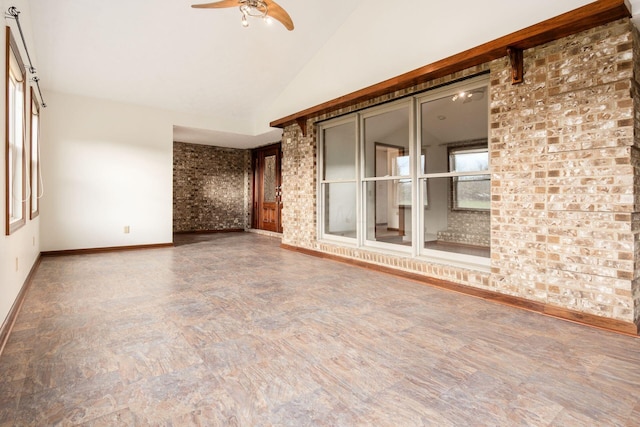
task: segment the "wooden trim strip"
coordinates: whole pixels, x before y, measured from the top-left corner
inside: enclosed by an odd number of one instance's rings
[[[393,78],[337,98],[271,122],[269,126],[280,128],[303,121],[311,117],[353,105],[363,101],[410,87],[506,56],[508,47],[525,50],[621,19],[631,17],[631,7],[626,0],[598,0],[584,6],[486,43]]]
[[[127,246],[107,247],[101,248],[79,249],[70,250],[48,251],[41,252],[41,256],[55,256],[78,255],[95,254],[100,253],[139,250],[154,249],[175,247],[173,243],[163,243],[161,244],[153,244],[143,245]]]
[[[5,320],[0,329],[0,356],[1,356],[6,345],[27,293],[31,285],[34,276],[41,262],[41,256],[39,255],[33,265],[24,283]]]
[[[640,320],[636,323],[607,318],[551,305],[541,302],[533,301],[492,291],[470,287],[439,279],[429,277],[384,266],[309,249],[289,245],[281,244],[282,249],[288,250],[308,255],[348,264],[415,281],[428,286],[435,287],[483,299],[488,301],[526,310],[563,320],[569,321],[583,325],[637,337],[640,333]]]

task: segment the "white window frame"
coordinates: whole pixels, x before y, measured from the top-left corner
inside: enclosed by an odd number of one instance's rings
[[[490,211],[490,207],[486,208],[482,208],[460,207],[458,204],[458,189],[457,184],[461,181],[454,179],[464,176],[487,176],[490,183],[490,174],[488,169],[486,170],[481,170],[470,172],[457,172],[457,174],[452,181],[452,210],[456,211],[479,212],[485,212]],[[455,173],[454,168],[454,160],[457,153],[465,154],[476,153],[486,153],[487,157],[487,163],[489,163],[489,159],[488,140],[485,147],[481,148],[476,144],[465,147],[465,146],[451,148],[448,155],[449,159],[449,170]]]
[[[419,236],[418,256],[426,260],[432,260],[436,262],[464,268],[471,268],[482,271],[490,271],[490,258],[465,254],[454,254],[443,251],[425,248],[422,237],[423,236]],[[429,102],[448,96],[454,96],[461,92],[482,88],[488,88],[489,82],[489,76],[480,76],[461,83],[447,86],[427,92],[422,96],[416,98],[416,108],[419,112],[422,105]],[[428,179],[439,178],[452,178],[456,176],[471,175],[491,175],[490,170],[490,155],[489,157],[489,169],[486,173],[470,172],[454,173],[456,172],[436,173],[420,173],[417,178],[416,186],[421,190],[424,182],[428,184]],[[415,231],[422,233],[425,226],[425,218],[421,212],[418,219],[419,224]],[[422,147],[422,136],[420,131],[416,136],[416,147]],[[421,129],[422,125],[421,120],[421,115],[417,113],[417,118],[416,123],[417,129]],[[418,190],[419,203],[426,203],[423,199],[423,192]],[[418,171],[420,159],[414,159]],[[487,121],[487,129],[489,129],[489,124]],[[484,99],[487,104],[489,99]]]
[[[412,184],[412,206],[415,206],[414,188],[415,182],[415,174],[413,162],[410,162],[410,173],[409,177],[396,175],[381,177],[365,177],[365,159],[366,155],[365,144],[365,123],[366,119],[397,110],[407,108],[409,112],[408,124],[409,128],[408,134],[409,158],[412,159],[415,151],[414,145],[415,133],[412,124],[415,120],[415,111],[413,103],[411,99],[403,99],[379,106],[372,107],[359,114],[359,129],[362,130],[358,135],[360,149],[359,153],[360,167],[361,172],[359,176],[360,183],[361,197],[359,200],[362,212],[361,222],[363,227],[359,241],[359,245],[363,247],[369,247],[390,253],[410,254],[414,255],[414,226],[413,219],[414,215],[412,215],[412,246],[405,246],[373,240],[367,239],[367,220],[368,216],[367,207],[367,185],[371,182],[386,182],[404,179],[410,179]]]
[[[472,172],[423,174],[419,166],[422,160],[421,141],[421,118],[419,112],[422,104],[436,99],[479,88],[487,88],[486,102],[488,103],[489,76],[484,75],[432,90],[423,94],[402,99],[318,123],[317,178],[317,230],[320,242],[332,243],[344,246],[369,249],[379,253],[395,256],[407,256],[441,264],[481,271],[489,271],[490,258],[449,252],[425,248],[423,240],[424,220],[423,209],[412,209],[411,219],[412,235],[412,246],[405,246],[377,241],[367,239],[367,185],[372,182],[411,179],[412,189],[412,207],[421,206],[425,203],[422,188],[423,183],[432,178],[446,178],[465,175],[491,175],[490,169],[484,173]],[[365,136],[364,127],[365,119],[405,107],[409,107],[409,136],[410,176],[365,177]],[[356,180],[324,180],[323,174],[324,130],[351,122],[355,122],[356,138],[355,146],[356,152]],[[324,233],[325,220],[324,215],[324,191],[326,184],[355,181],[357,202],[356,239]]]
[[[6,27],[6,72],[5,81],[6,89],[5,93],[6,99],[5,125],[6,153],[5,177],[6,181],[6,203],[5,234],[10,235],[26,224],[27,213],[26,208],[26,153],[25,149],[26,107],[27,98],[26,89],[26,70],[23,63],[15,40],[11,33],[10,27]],[[20,77],[15,76],[15,67],[19,69]],[[20,186],[16,189],[16,180],[20,182]]]
[[[318,157],[317,180],[318,184],[317,193],[318,206],[317,217],[317,231],[322,240],[333,241],[350,246],[356,246],[359,241],[362,228],[359,223],[359,219],[361,216],[361,206],[357,201],[361,198],[358,180],[360,163],[358,160],[358,155],[360,148],[358,138],[359,132],[359,122],[355,114],[341,118],[332,120],[319,125],[319,145],[317,157]],[[324,138],[325,130],[351,123],[353,123],[355,130],[354,146],[355,170],[353,179],[324,179]],[[324,204],[326,187],[331,184],[339,184],[341,183],[353,183],[356,189],[356,237],[351,237],[341,236],[325,233],[325,208]]]

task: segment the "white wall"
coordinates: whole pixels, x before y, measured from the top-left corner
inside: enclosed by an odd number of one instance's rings
[[[42,164],[44,187],[41,210],[42,251],[49,251],[167,243],[172,242],[172,169],[173,122],[168,112],[130,105],[60,93],[45,92],[47,106],[42,119]],[[124,234],[124,226],[130,226],[130,234]]]
[[[6,236],[4,231],[6,214],[6,209],[4,193],[6,184],[5,171],[6,158],[4,137],[2,137],[1,163],[0,186],[3,195],[0,205],[0,215],[2,226],[2,237],[0,237],[0,325],[3,324],[40,252],[40,241],[39,226],[41,215],[33,220],[29,220],[29,205],[27,201],[27,214],[26,225],[15,231],[11,236]],[[28,20],[28,7],[25,1],[15,0],[17,1],[0,1],[0,6],[4,13],[9,7],[14,6],[23,13],[20,20],[28,44],[30,39],[30,24]],[[5,74],[5,67],[3,64],[0,68],[0,76],[3,88],[0,92],[0,129],[5,129],[5,92],[4,88]],[[19,41],[19,34],[13,20],[7,19],[5,24],[12,27],[13,36]],[[4,27],[0,33],[0,43],[3,53],[6,41]],[[29,160],[29,134],[27,128],[26,145],[27,160]],[[26,55],[22,49],[22,43],[18,41],[18,45],[24,60],[26,61]],[[35,53],[30,51],[31,56],[35,64]],[[27,87],[27,97],[29,97],[29,91]],[[27,100],[27,105],[31,101]]]

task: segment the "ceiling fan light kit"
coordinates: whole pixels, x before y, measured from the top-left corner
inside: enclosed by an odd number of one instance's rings
[[[243,27],[249,27],[249,22],[247,17],[253,17],[262,18],[266,23],[270,23],[272,18],[281,22],[290,32],[295,28],[292,20],[288,13],[280,6],[272,0],[222,0],[212,3],[191,5],[194,8],[218,8],[239,7],[242,16],[241,23]]]

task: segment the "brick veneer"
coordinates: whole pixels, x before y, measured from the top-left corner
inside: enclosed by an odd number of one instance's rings
[[[631,165],[631,147],[633,143],[633,108],[630,88],[633,76],[633,38],[629,21],[623,20],[570,37],[526,52],[527,79],[524,85],[511,86],[506,61],[495,61],[492,65],[491,100],[492,210],[492,286],[501,291],[585,312],[628,321],[634,321],[634,306],[631,293],[634,265],[634,238],[631,229],[631,215],[634,210],[634,171]]]
[[[251,202],[250,183],[250,173],[251,163],[249,150],[232,149],[178,142],[174,142],[173,175],[173,232],[235,230],[248,228]]]
[[[311,127],[310,135],[303,137],[297,126],[285,129],[283,133],[282,148],[283,155],[282,160],[282,193],[283,207],[282,212],[283,242],[291,245],[310,248],[314,247],[317,238],[316,219],[316,152],[315,127]]]
[[[593,315],[635,323],[640,319],[640,228],[639,224],[640,164],[638,132],[640,117],[638,85],[633,72],[638,66],[640,38],[628,19],[618,21],[525,51],[525,82],[520,85],[511,85],[509,61],[506,57],[439,79],[343,109],[311,118],[307,122],[308,136],[303,136],[298,124],[285,127],[283,138],[283,221],[284,227],[283,244],[318,251],[404,270]],[[491,271],[483,272],[436,264],[425,260],[372,252],[364,248],[343,247],[337,244],[318,241],[316,229],[316,122],[488,71],[490,75],[490,149],[492,184],[491,221]]]
[[[447,217],[448,229],[438,232],[438,240],[442,241],[462,244],[476,246],[482,246],[486,247],[490,246],[490,214],[485,211],[463,211],[449,210]]]

